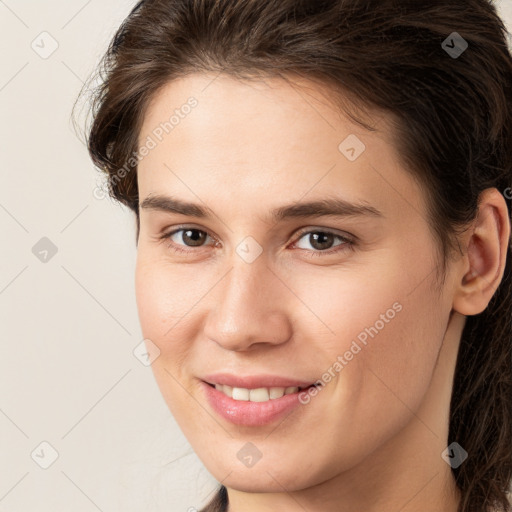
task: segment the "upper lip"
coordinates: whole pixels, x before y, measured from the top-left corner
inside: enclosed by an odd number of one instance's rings
[[[226,385],[233,387],[251,389],[277,387],[293,387],[306,388],[312,385],[314,382],[303,381],[274,375],[264,374],[241,376],[228,373],[215,373],[204,377],[203,380],[207,383],[215,385],[215,384]]]

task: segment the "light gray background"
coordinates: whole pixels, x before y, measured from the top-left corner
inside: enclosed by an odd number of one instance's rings
[[[102,183],[70,121],[70,114],[83,82],[92,73],[117,27],[135,4],[133,0],[67,0],[0,0],[0,147],[1,153],[0,226],[1,230],[0,279],[0,512],[191,511],[207,501],[217,485],[198,460],[171,416],[149,369],[132,353],[142,340],[135,303],[134,268],[136,256],[134,218],[129,210],[93,192]],[[56,254],[43,263],[33,252],[33,247],[45,236],[58,248]],[[508,27],[512,28],[512,0],[497,3]],[[49,442],[59,456],[46,470],[40,466],[51,461],[51,449],[40,443]],[[48,57],[53,44],[59,47]]]

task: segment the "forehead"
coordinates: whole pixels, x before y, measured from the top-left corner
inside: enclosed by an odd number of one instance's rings
[[[139,148],[152,139],[150,152],[139,162],[138,179],[141,200],[149,194],[171,192],[190,201],[215,190],[217,198],[233,202],[238,201],[240,206],[258,201],[261,206],[266,205],[279,194],[284,198],[295,200],[307,194],[312,199],[339,191],[340,195],[352,200],[372,201],[382,211],[408,201],[412,197],[416,202],[420,193],[415,183],[400,165],[399,157],[392,143],[391,123],[381,113],[372,118],[376,131],[369,131],[346,117],[331,99],[328,87],[321,88],[318,83],[300,79],[290,82],[276,78],[255,81],[242,81],[228,76],[197,73],[169,82],[154,97],[148,106],[139,136]]]
[[[311,141],[310,147],[319,144],[328,131],[338,139],[341,122],[344,130],[361,132],[363,127],[350,121],[335,103],[334,91],[326,84],[292,76],[285,80],[281,78],[238,79],[224,74],[195,73],[173,80],[159,89],[148,104],[138,142],[143,142],[144,136],[170,121],[172,126],[167,126],[164,136],[173,130],[173,136],[187,136],[190,132],[182,127],[192,128],[198,136],[201,129],[207,137],[205,143],[217,134],[216,142],[224,142],[230,147],[234,147],[237,140],[251,136],[251,148],[259,142],[274,141],[276,145],[286,139],[290,141],[306,135]],[[390,130],[383,115],[375,112],[368,122],[379,124],[379,136],[386,137]],[[223,137],[227,132],[212,133],[222,128],[229,129],[229,137]],[[187,105],[194,102],[193,109]],[[283,124],[287,129],[283,131]]]

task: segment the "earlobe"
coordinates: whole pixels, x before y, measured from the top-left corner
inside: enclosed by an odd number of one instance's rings
[[[478,215],[471,227],[465,234],[465,243],[466,251],[461,263],[461,275],[454,299],[453,308],[460,313],[468,316],[478,314],[485,310],[489,302],[496,291],[503,277],[510,238],[510,221],[507,206],[504,198],[497,189],[491,188],[482,192],[480,196]]]

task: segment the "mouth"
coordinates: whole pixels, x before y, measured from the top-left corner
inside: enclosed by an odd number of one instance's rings
[[[201,382],[205,398],[212,411],[232,424],[259,427],[274,423],[283,418],[305,403],[301,398],[303,394],[308,392],[309,388],[317,387],[320,381],[310,382],[270,374],[246,375],[241,371],[237,374],[229,373],[217,373],[202,377]]]
[[[304,386],[289,386],[285,387],[281,386],[261,387],[252,388],[236,387],[225,384],[215,384],[205,381],[206,384],[220,392],[227,397],[237,401],[266,402],[279,399],[286,395],[297,394],[312,387],[317,387],[315,383]]]

